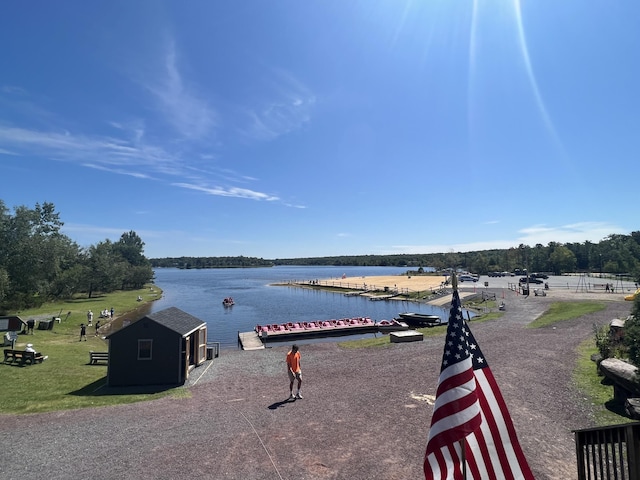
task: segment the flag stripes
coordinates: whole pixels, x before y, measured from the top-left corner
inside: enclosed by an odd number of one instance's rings
[[[463,317],[458,291],[454,289],[441,369],[424,461],[425,480],[530,480],[534,479],[518,441],[508,410],[492,373]]]

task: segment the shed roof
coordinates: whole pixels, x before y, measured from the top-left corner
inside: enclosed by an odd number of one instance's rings
[[[171,330],[183,336],[187,335],[200,328],[205,324],[205,322],[175,307],[171,307],[145,316],[146,317]]]

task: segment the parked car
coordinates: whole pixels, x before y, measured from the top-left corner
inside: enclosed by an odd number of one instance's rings
[[[531,284],[541,284],[544,282],[541,279],[531,276],[529,277],[523,277],[519,279],[519,283],[527,283],[527,282]]]
[[[531,277],[536,278],[547,279],[549,278],[547,274],[543,273],[533,273],[532,272]]]
[[[460,275],[458,279],[461,282],[468,281],[477,282],[478,280],[478,278],[472,275]]]

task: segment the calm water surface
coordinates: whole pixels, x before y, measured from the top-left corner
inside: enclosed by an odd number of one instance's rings
[[[445,310],[427,305],[401,301],[372,301],[362,297],[346,297],[342,294],[284,286],[274,286],[270,284],[298,280],[307,280],[339,278],[344,274],[349,278],[366,276],[395,275],[406,272],[407,268],[395,267],[302,267],[282,266],[267,268],[183,270],[177,269],[155,269],[155,282],[164,292],[163,298],[151,304],[151,313],[174,306],[206,322],[208,327],[208,340],[221,342],[222,348],[237,348],[237,332],[252,331],[257,324],[266,324],[334,319],[359,316],[369,317],[376,321],[395,318],[399,312],[410,311],[440,315],[445,318],[449,314]],[[234,297],[235,305],[229,308],[222,307],[222,299],[228,296]]]

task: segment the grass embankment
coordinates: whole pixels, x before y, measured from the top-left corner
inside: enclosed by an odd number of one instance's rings
[[[600,426],[631,422],[632,420],[625,416],[624,406],[613,399],[613,386],[602,381],[604,377],[598,375],[596,364],[591,359],[592,354],[598,353],[595,343],[595,338],[590,338],[581,343],[576,350],[577,358],[572,380],[575,385],[589,403],[595,406],[595,419],[596,425]],[[606,303],[591,301],[583,302],[561,302],[553,303],[543,315],[527,326],[531,328],[538,328],[550,325],[555,323],[580,317],[587,314],[601,311],[606,308]]]
[[[602,426],[633,422],[634,420],[627,417],[624,410],[624,405],[620,402],[613,399],[613,386],[604,381],[604,377],[597,374],[597,368],[595,363],[591,359],[592,355],[598,353],[594,339],[588,339],[581,344],[577,349],[578,357],[573,377],[574,384],[581,391],[588,402],[595,406],[595,422],[597,426]]]
[[[32,413],[57,410],[121,404],[150,399],[167,394],[167,392],[151,393],[118,394],[103,388],[106,382],[106,365],[88,365],[90,351],[107,351],[107,342],[100,336],[95,336],[95,327],[87,327],[87,341],[79,341],[81,323],[87,323],[87,310],[94,312],[93,325],[99,320],[104,325],[106,320],[98,318],[101,310],[114,308],[116,317],[140,307],[142,303],[149,302],[160,298],[162,293],[157,287],[149,285],[140,290],[122,291],[87,298],[81,296],[65,302],[48,303],[38,308],[14,313],[23,320],[61,317],[61,323],[54,322],[53,330],[34,330],[33,335],[20,334],[14,349],[23,350],[27,343],[32,343],[36,350],[49,358],[40,364],[21,366],[14,364],[0,364],[0,384],[2,388],[0,399],[0,413]],[[138,296],[142,296],[142,302],[137,301]]]
[[[558,302],[552,303],[547,311],[537,319],[527,325],[528,328],[538,328],[547,326],[555,323],[580,317],[584,315],[601,311],[606,308],[606,304],[602,302],[590,301],[584,301],[582,302]]]

